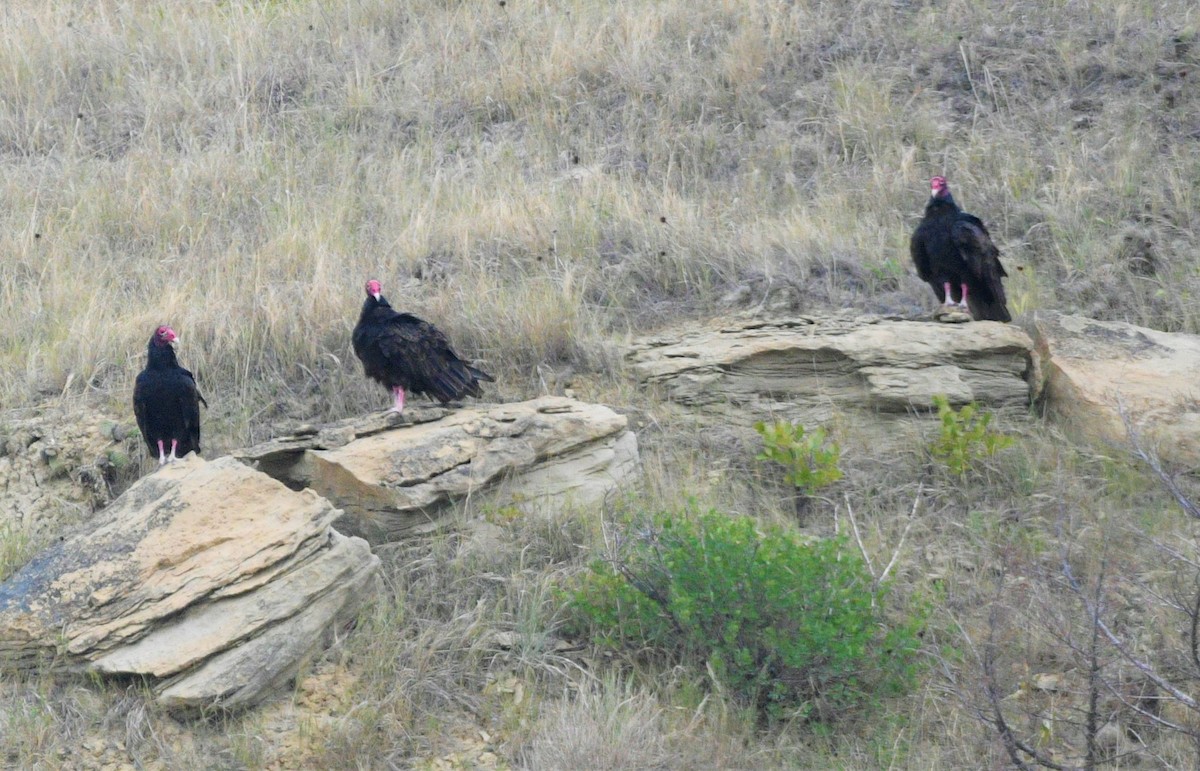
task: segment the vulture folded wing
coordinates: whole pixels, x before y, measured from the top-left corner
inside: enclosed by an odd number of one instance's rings
[[[1000,276],[1007,276],[999,262],[999,252],[982,221],[972,215],[962,214],[954,223],[951,234],[953,241],[972,272],[983,280],[998,269]]]
[[[426,323],[408,314],[397,314],[385,324],[381,324],[373,342],[386,369],[400,381],[411,383],[411,387],[419,390],[427,366],[427,346],[422,328]]]
[[[910,241],[910,254],[920,279],[927,282],[933,280],[933,273],[930,256],[926,248],[923,230],[917,230]]]
[[[194,448],[198,454],[200,447],[200,404],[203,403],[207,407],[207,403],[199,392],[193,374],[185,369],[181,369],[182,379],[191,387],[178,391],[178,410],[183,419],[185,435],[189,438]]]
[[[196,413],[198,416],[198,405],[202,404],[207,408],[208,406],[206,401],[198,389],[193,373],[186,369],[181,368],[181,373],[190,381],[193,400],[197,403]]]
[[[148,437],[150,432],[149,402],[146,393],[145,373],[136,378],[133,396],[133,403],[136,422],[143,437]]]
[[[1007,274],[999,258],[999,252],[982,221],[972,215],[961,214],[952,228],[952,239],[974,277],[972,297],[968,300],[972,307],[972,312],[976,319],[987,319],[1007,322],[1011,320],[1006,304],[1006,297],[1002,281]]]

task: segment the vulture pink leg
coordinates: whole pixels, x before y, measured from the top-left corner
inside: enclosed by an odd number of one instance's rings
[[[171,439],[171,451],[169,456],[166,462],[173,462],[178,460],[176,453],[177,449],[178,439]]]
[[[944,282],[944,290],[945,296],[943,305],[952,307],[956,305],[952,298],[951,286],[950,282]]]
[[[404,388],[397,386],[393,387],[394,403],[392,410],[397,413],[402,413],[404,408],[405,398]]]
[[[157,440],[157,444],[159,452],[159,456],[158,460],[160,467],[166,463],[166,456],[164,448],[164,443],[161,439]]]
[[[961,286],[962,292],[961,299],[958,305],[960,308],[967,309],[969,308],[967,301],[968,293],[968,285],[964,283]]]

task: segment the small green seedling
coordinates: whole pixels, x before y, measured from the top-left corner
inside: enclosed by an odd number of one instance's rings
[[[838,466],[841,450],[839,445],[828,438],[825,429],[820,426],[808,432],[803,425],[780,420],[769,425],[759,420],[753,427],[762,436],[764,447],[756,459],[774,461],[783,465],[786,470],[786,481],[808,496],[841,479],[843,474]]]
[[[980,460],[993,455],[1013,443],[1013,438],[989,428],[993,417],[990,412],[979,410],[978,404],[970,403],[955,411],[945,395],[935,395],[933,399],[941,424],[940,435],[933,443],[930,449],[933,457],[944,464],[956,476],[963,477]]]

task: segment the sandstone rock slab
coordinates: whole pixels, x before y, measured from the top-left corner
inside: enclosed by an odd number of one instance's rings
[[[874,415],[905,415],[929,409],[933,395],[945,394],[953,405],[977,402],[995,408],[1028,406],[1035,393],[1037,368],[1032,340],[1020,327],[994,322],[951,324],[842,314],[765,319],[746,317],[722,320],[658,334],[635,341],[626,356],[641,384],[659,388],[670,401],[701,414],[724,416],[746,413],[755,417],[777,416],[807,422],[826,422],[836,413],[855,412]]]
[[[1192,468],[1200,467],[1200,336],[1168,333],[1121,322],[1093,320],[1085,317],[1040,311],[1033,316],[1030,326],[1043,362],[1046,413],[1087,439],[1125,446],[1128,437],[1120,411],[1121,403],[1141,434],[1167,462]]]
[[[562,397],[548,396],[525,402],[467,407],[452,411],[406,411],[402,418],[385,414],[345,422],[327,429],[285,437],[239,452],[237,456],[296,489],[311,488],[346,512],[337,523],[338,530],[382,543],[437,527],[455,501],[484,498],[499,505],[556,499],[585,504],[597,500],[635,473],[638,465],[637,437],[628,429],[627,419],[609,408]]]
[[[364,541],[340,535],[330,527],[341,512],[311,491],[297,492],[229,457],[209,462],[191,455],[142,479],[82,527],[64,537],[0,585],[0,664],[24,666],[43,660],[99,674],[149,676],[166,704],[179,709],[250,706],[296,672],[304,657],[320,646],[325,632],[352,613],[376,576],[378,561]]]

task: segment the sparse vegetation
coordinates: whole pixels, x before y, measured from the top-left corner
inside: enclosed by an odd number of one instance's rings
[[[15,523],[9,522],[0,522],[0,581],[4,580],[32,557],[31,539],[26,529]]]
[[[754,424],[755,431],[759,433],[763,441],[763,450],[756,456],[760,460],[774,461],[785,468],[785,481],[805,494],[810,495],[842,478],[843,474],[838,465],[841,453],[840,445],[829,439],[823,426],[808,430],[801,424],[781,421],[770,424],[760,421]]]
[[[491,516],[496,541],[481,545],[454,534],[383,550],[388,588],[279,703],[254,713],[180,723],[161,713],[143,687],[0,671],[0,766],[51,769],[130,763],[142,768],[383,767],[575,767],[583,757],[596,768],[993,768],[1012,762],[992,725],[979,720],[981,669],[963,640],[992,640],[991,681],[1006,703],[1014,735],[1051,757],[1079,759],[1079,716],[1087,713],[1080,597],[1104,592],[1114,633],[1171,673],[1192,673],[1177,608],[1147,598],[1176,596],[1180,577],[1164,568],[1163,543],[1194,561],[1191,524],[1149,474],[1118,451],[1077,446],[1051,425],[1029,420],[973,475],[982,448],[956,411],[952,473],[927,474],[933,433],[900,448],[838,425],[839,509],[799,524],[776,490],[760,490],[749,425],[717,433],[668,416],[621,373],[619,345],[628,334],[743,307],[842,308],[905,314],[932,307],[932,295],[908,267],[907,242],[934,173],[946,173],[962,206],[983,218],[1003,253],[1013,314],[1048,308],[1198,333],[1200,16],[1193,2],[1132,0],[1121,4],[1012,2],[720,3],[571,0],[562,3],[314,2],[135,3],[14,0],[0,19],[0,406],[8,413],[52,402],[124,415],[150,330],[169,321],[210,404],[204,435],[211,455],[268,437],[287,422],[331,420],[383,406],[349,349],[364,279],[384,279],[392,302],[435,323],[499,380],[490,393],[504,400],[562,388],[621,407],[638,422],[645,474],[622,511],[680,510],[693,497],[702,508],[756,516],[758,531],[830,539],[852,505],[856,543],[842,556],[891,554],[889,606],[927,595],[934,603],[921,645],[940,665],[921,674],[909,695],[878,699],[868,718],[849,710],[831,734],[785,719],[764,730],[755,710],[701,671],[564,637],[562,604],[553,592],[606,549],[597,511]],[[1195,747],[1175,733],[1120,720],[1119,763],[1192,767]],[[28,557],[33,543],[24,522],[0,527],[0,576]],[[1127,700],[1143,683],[1108,649],[1105,676]],[[1067,532],[1081,594],[1063,585],[1059,532]],[[738,681],[747,694],[767,684],[751,674]]]
[[[934,395],[933,400],[940,423],[940,433],[930,447],[932,457],[942,463],[955,476],[962,478],[979,462],[994,455],[999,451],[1013,444],[1013,439],[991,428],[992,414],[973,403],[954,409],[945,395]]]

